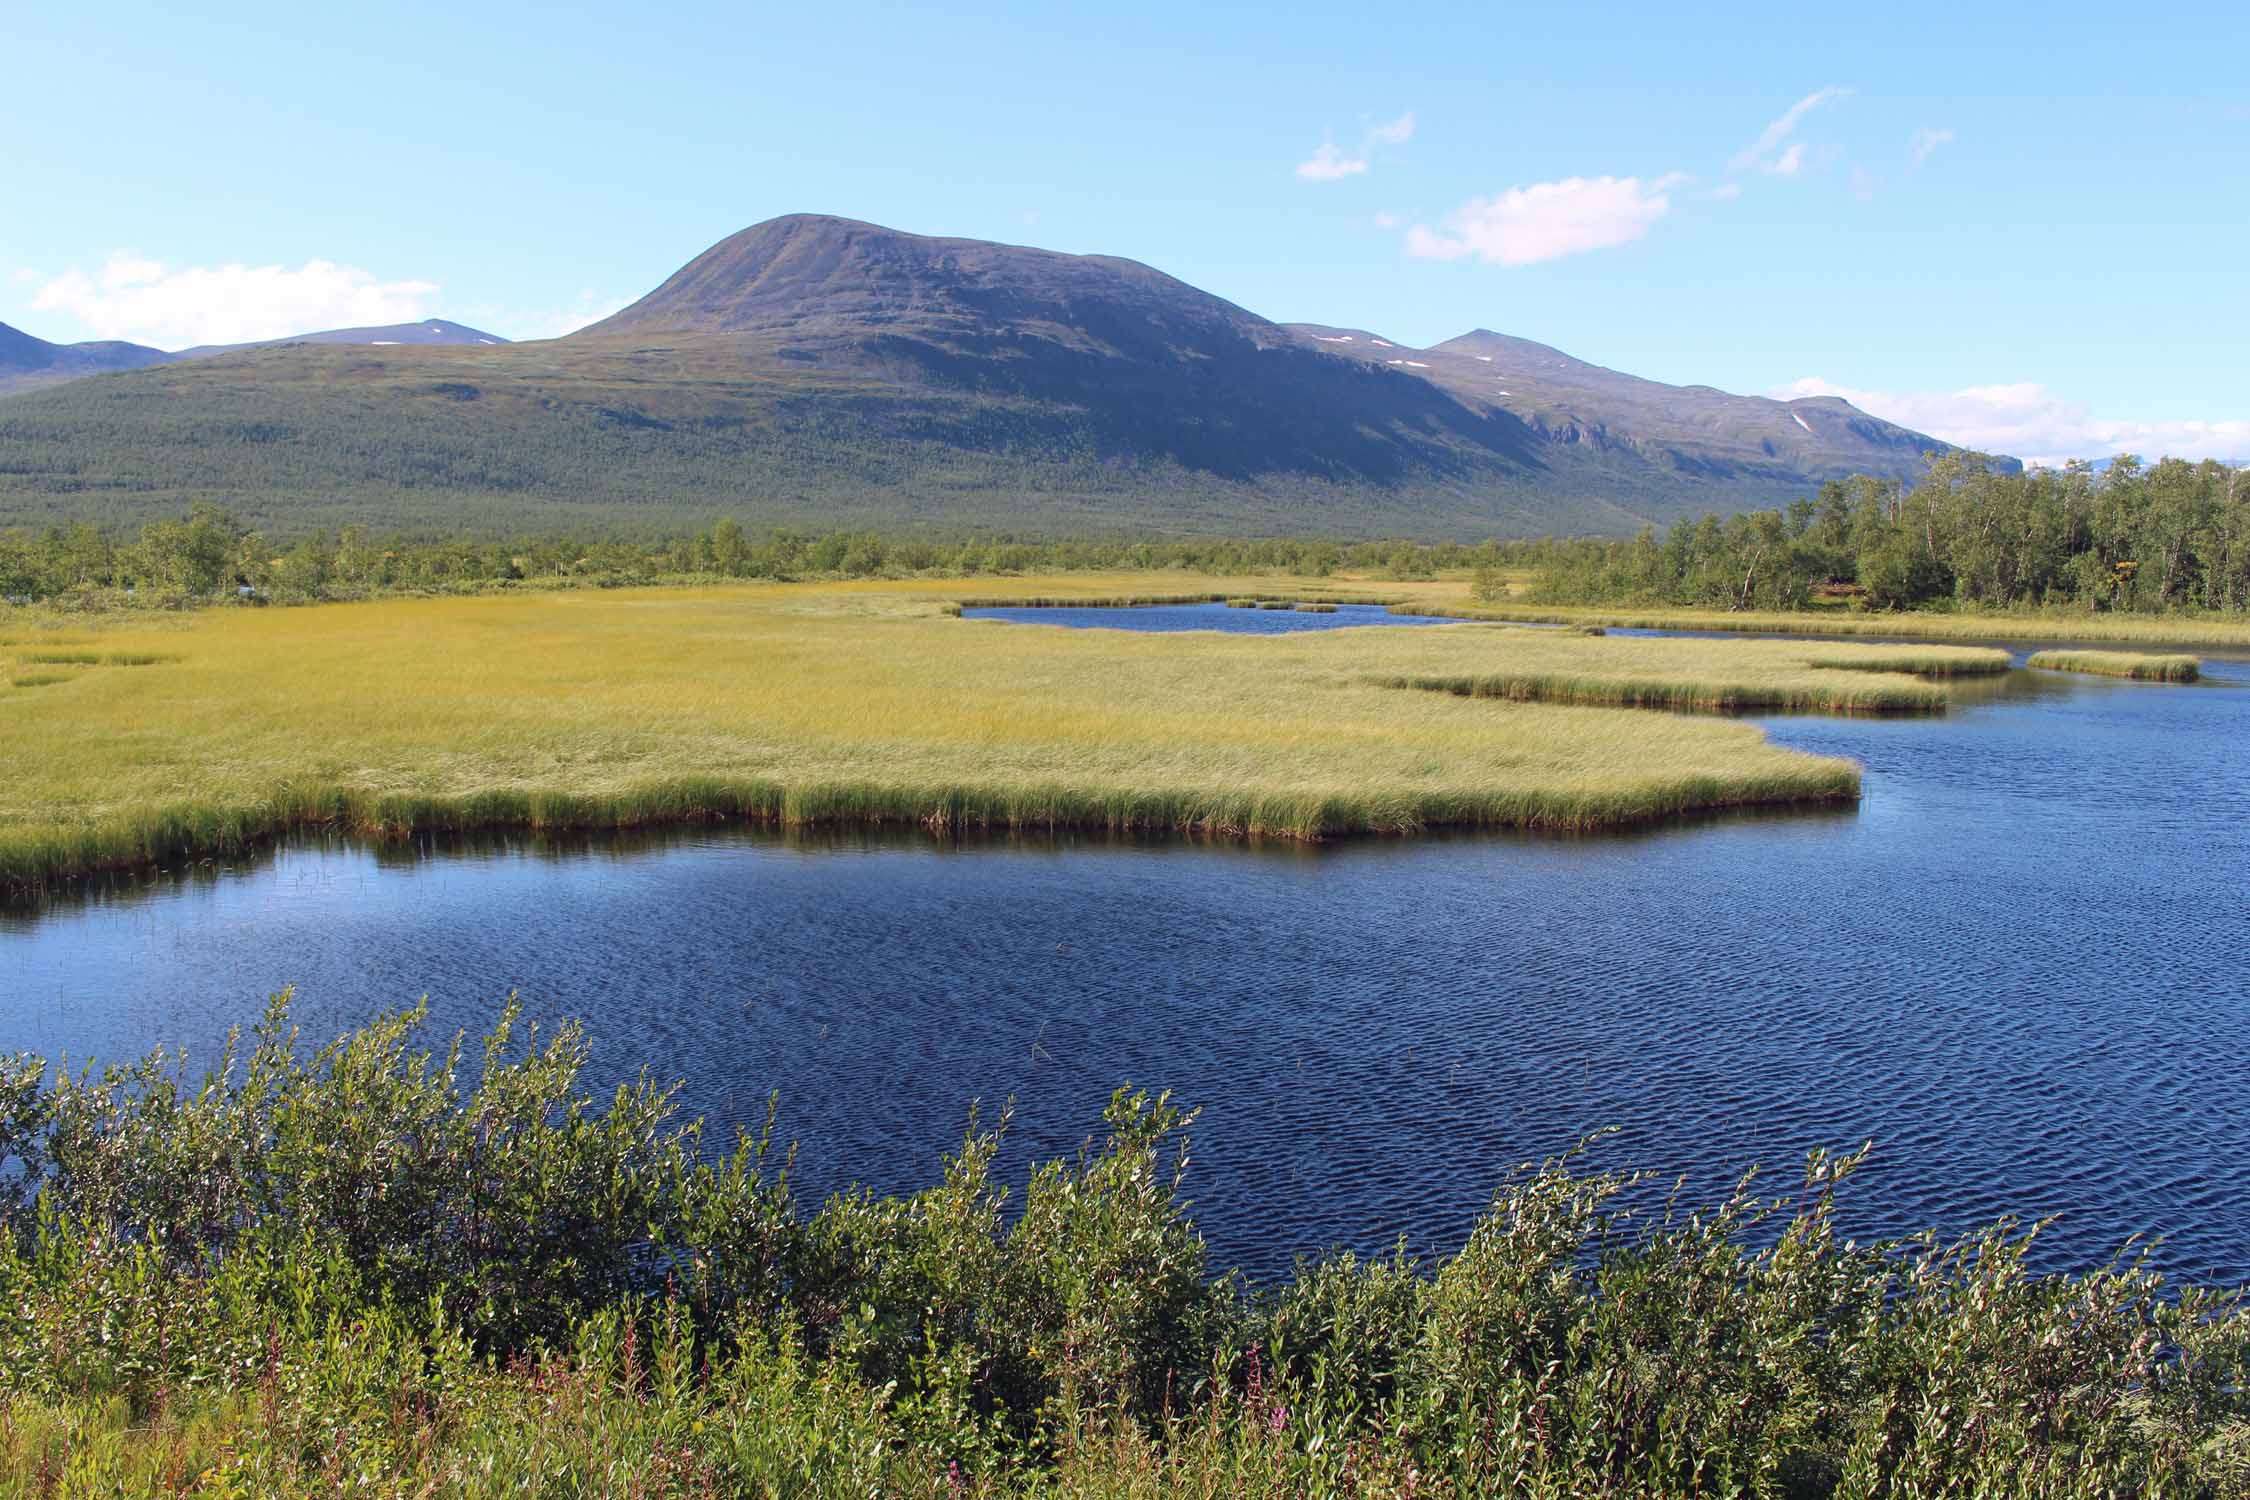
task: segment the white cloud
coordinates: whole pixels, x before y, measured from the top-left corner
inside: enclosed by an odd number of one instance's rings
[[[95,336],[174,348],[200,344],[248,342],[334,328],[418,321],[428,315],[428,301],[440,290],[435,282],[417,280],[382,282],[364,270],[316,259],[296,269],[275,265],[171,268],[159,261],[115,254],[97,272],[69,271],[44,283],[30,305],[74,317]]]
[[[2250,456],[2250,419],[2139,421],[2097,418],[2085,404],[2061,398],[2038,383],[1996,384],[1951,392],[1891,393],[1851,389],[1817,378],[1804,378],[1768,393],[1779,399],[1838,395],[1866,412],[1965,447],[2023,458],[2026,462],[2056,467],[2074,458],[2101,459],[2129,451],[2151,460],[2164,456],[2229,459]]]
[[[1403,145],[1412,138],[1416,125],[1414,111],[1407,111],[1394,120],[1377,124],[1369,130],[1370,140],[1376,143],[1391,145]]]
[[[1930,128],[1926,127],[1916,132],[1910,143],[1909,152],[1911,165],[1918,169],[1939,148],[1956,140],[1956,132],[1949,128]]]
[[[1447,217],[1443,232],[1416,225],[1407,234],[1408,253],[1421,258],[1453,260],[1473,255],[1491,264],[1522,266],[1639,240],[1670,209],[1669,190],[1685,180],[1677,173],[1648,182],[1631,177],[1572,178],[1510,189],[1491,198],[1473,200]]]
[[[1329,181],[1366,173],[1370,164],[1364,155],[1347,156],[1341,148],[1331,142],[1322,144],[1305,160],[1296,165],[1295,172],[1299,178],[1312,181]]]
[[[1376,227],[1387,230],[1397,228],[1402,221],[1397,214],[1387,211],[1380,211],[1373,215],[1373,222]]]
[[[1332,142],[1325,142],[1293,169],[1299,178],[1311,181],[1331,181],[1367,173],[1375,146],[1399,146],[1408,142],[1416,132],[1415,112],[1407,111],[1395,119],[1371,124],[1357,150],[1349,151]]]
[[[1772,175],[1791,176],[1796,175],[1804,165],[1806,147],[1801,142],[1792,144],[1777,158],[1760,166],[1760,170]]]
[[[1851,89],[1829,85],[1802,98],[1767,126],[1752,144],[1734,158],[1730,169],[1740,171],[1767,164],[1770,157],[1793,133],[1806,115],[1824,105],[1842,100],[1850,95]],[[1790,166],[1785,172],[1793,172],[1796,166]],[[1795,158],[1801,163],[1802,157],[1799,152]]]
[[[1730,201],[1741,196],[1743,189],[1739,183],[1729,182],[1720,185],[1713,190],[1711,196],[1715,199],[1722,201]]]

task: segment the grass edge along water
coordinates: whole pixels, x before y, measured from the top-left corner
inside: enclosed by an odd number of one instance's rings
[[[740,584],[724,588],[383,601],[280,611],[218,611],[103,635],[104,667],[7,701],[10,735],[0,743],[0,883],[20,897],[87,875],[236,852],[302,830],[380,839],[465,829],[591,829],[705,821],[923,826],[941,834],[1068,829],[1227,838],[1317,839],[1452,826],[1587,830],[1736,806],[1845,801],[1859,795],[1858,767],[1774,747],[1751,726],[1709,726],[1601,705],[1807,706],[1832,711],[1935,711],[1946,687],[1898,672],[1972,669],[1972,650],[1618,638],[1472,624],[1424,631],[1335,630],[1262,637],[960,627],[934,589]],[[1541,679],[1548,703],[1454,709],[1374,685],[1383,679],[1473,679],[1501,671]]]
[[[2041,650],[2028,657],[2027,665],[2033,668],[2131,679],[2177,683],[2195,682],[2201,676],[2201,664],[2195,656],[2187,654],[2159,654],[2089,650]]]

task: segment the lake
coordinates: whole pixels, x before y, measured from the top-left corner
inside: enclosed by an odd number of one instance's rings
[[[439,1029],[482,1026],[512,988],[535,1015],[587,1021],[601,1086],[646,1067],[690,1080],[685,1103],[721,1122],[755,1121],[777,1087],[808,1195],[860,1181],[889,1192],[929,1183],[975,1101],[1018,1104],[1007,1164],[1074,1151],[1118,1082],[1162,1086],[1201,1111],[1189,1186],[1216,1260],[1269,1274],[1322,1247],[1451,1249],[1506,1170],[1612,1126],[1594,1157],[1683,1175],[1708,1192],[1757,1162],[1784,1188],[1808,1147],[1878,1146],[1842,1217],[1860,1235],[2054,1213],[2041,1264],[2090,1266],[2134,1234],[2166,1234],[2160,1264],[2187,1277],[2250,1278],[2250,754],[2250,662],[2206,656],[2207,681],[2178,687],[2023,672],[1967,687],[1944,719],[1765,719],[1776,741],[1865,763],[1865,801],[1855,810],[1729,816],[1605,837],[1479,835],[1273,848],[1059,839],[944,846],[904,835],[794,838],[715,830],[574,842],[498,839],[376,851],[340,843],[291,845],[243,865],[154,875],[0,920],[0,1049],[114,1058],[171,1042],[207,1057],[229,1022],[254,1020],[266,992],[294,982],[307,1035],[317,1039],[426,993]],[[1210,608],[1229,623],[1334,625],[1338,617]]]
[[[1194,630],[1218,630],[1230,633],[1270,635],[1347,627],[1451,625],[1461,622],[1448,617],[1391,613],[1384,605],[1340,604],[1330,613],[1301,613],[1291,609],[1234,608],[1220,601],[1191,604],[1107,607],[980,607],[963,609],[961,617],[1082,628],[1111,628],[1164,633]]]

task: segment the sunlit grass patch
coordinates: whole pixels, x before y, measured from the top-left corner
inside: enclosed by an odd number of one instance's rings
[[[2250,646],[2250,626],[2237,619],[2207,619],[2189,615],[2147,616],[2106,613],[2038,614],[1810,611],[1798,613],[1750,612],[1676,608],[1480,606],[1465,599],[1446,597],[1442,589],[1432,591],[1438,597],[1393,605],[1400,612],[1436,613],[1464,619],[1547,625],[1597,624],[1614,628],[1733,632],[1754,634],[1973,640],[2068,640],[2183,645]]]
[[[1856,766],[1772,747],[1754,726],[1536,702],[1503,714],[1444,695],[1387,692],[1376,679],[1477,677],[1503,670],[1606,680],[1577,702],[1697,697],[1714,681],[1744,701],[1795,702],[1857,709],[1896,683],[1942,697],[1943,687],[1885,674],[1816,670],[1808,643],[1602,639],[1487,626],[1339,629],[1271,635],[1086,631],[1007,623],[971,630],[942,613],[951,591],[932,585],[770,585],[387,601],[290,610],[220,611],[102,635],[100,657],[176,657],[179,670],[85,673],[68,693],[14,699],[0,744],[0,884],[20,892],[86,873],[228,851],[304,827],[383,837],[466,827],[597,828],[703,818],[783,824],[881,823],[959,831],[1075,828],[1220,837],[1311,839],[1461,825],[1593,829],[1715,807],[1853,798]],[[1139,579],[1025,580],[1025,595],[1070,602],[1150,596]],[[1210,598],[1278,597],[1259,580],[1237,580]]]
[[[2002,675],[2012,669],[2012,659],[2006,651],[1994,648],[1943,647],[1921,648],[1850,647],[1832,656],[1815,656],[1809,660],[1809,666],[1848,670],[1899,673],[1934,678]]]
[[[2192,682],[2200,676],[2200,662],[2195,656],[2184,654],[2156,654],[2084,650],[2046,650],[2031,654],[2027,663],[2034,668],[2143,680],[2174,682]]]

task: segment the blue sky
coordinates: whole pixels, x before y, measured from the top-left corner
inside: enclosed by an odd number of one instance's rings
[[[530,6],[496,0],[477,6],[0,6],[11,64],[0,100],[0,320],[54,340],[117,336],[169,346],[441,315],[521,338],[555,334],[634,298],[718,237],[780,212],[829,211],[893,226],[1135,257],[1276,319],[1360,325],[1413,345],[1488,326],[1653,378],[1753,392],[1837,391],[1942,436],[2042,459],[2133,451],[2250,455],[2250,84],[2250,22],[2239,5],[1539,6],[1143,5],[1104,16],[1047,6]]]

